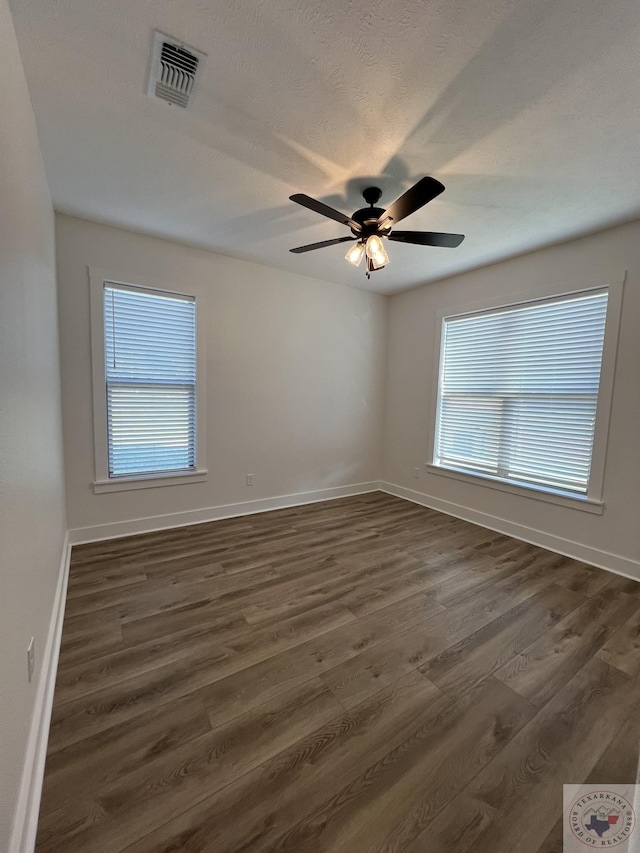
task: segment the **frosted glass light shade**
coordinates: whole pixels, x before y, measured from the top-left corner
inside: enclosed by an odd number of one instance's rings
[[[357,267],[361,262],[365,252],[365,247],[363,243],[359,242],[354,245],[350,247],[344,258]]]
[[[374,268],[379,268],[384,266],[389,263],[389,258],[386,252],[381,238],[377,235],[372,235],[367,239],[366,246],[366,253],[373,263]]]

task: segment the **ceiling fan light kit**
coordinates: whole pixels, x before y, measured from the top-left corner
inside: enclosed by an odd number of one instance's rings
[[[444,191],[444,184],[429,176],[423,178],[392,203],[387,210],[375,207],[382,194],[378,187],[368,187],[362,193],[366,203],[371,206],[356,211],[349,217],[317,200],[303,194],[296,194],[290,197],[291,200],[311,210],[348,226],[353,236],[324,241],[290,249],[294,253],[302,253],[348,241],[358,241],[346,252],[345,259],[357,267],[366,258],[365,272],[369,279],[371,272],[385,267],[390,261],[384,246],[384,239],[427,246],[456,247],[463,241],[464,235],[435,232],[392,232],[392,226],[416,211]]]
[[[367,263],[367,272],[369,273],[374,270],[381,269],[389,263],[389,258],[380,237],[376,235],[372,235],[367,238],[363,238],[359,241],[347,251],[345,258],[356,267],[360,265],[363,257],[366,257]]]

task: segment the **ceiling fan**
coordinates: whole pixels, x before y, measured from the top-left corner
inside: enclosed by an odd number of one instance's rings
[[[383,192],[377,187],[366,188],[362,194],[365,201],[371,207],[358,210],[349,217],[329,206],[304,194],[293,194],[291,200],[313,211],[346,225],[351,229],[352,235],[301,246],[289,250],[293,253],[302,253],[350,241],[356,241],[354,246],[350,247],[345,258],[357,267],[365,256],[367,279],[373,271],[386,267],[389,261],[382,239],[420,245],[455,248],[464,240],[464,235],[434,232],[404,231],[392,231],[395,224],[415,212],[444,191],[444,185],[432,177],[423,177],[389,206],[386,210],[375,206]]]

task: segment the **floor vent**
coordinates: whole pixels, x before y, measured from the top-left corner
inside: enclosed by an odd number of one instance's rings
[[[193,98],[197,81],[206,55],[160,32],[156,32],[154,42],[148,91],[149,95],[179,106],[186,108]]]

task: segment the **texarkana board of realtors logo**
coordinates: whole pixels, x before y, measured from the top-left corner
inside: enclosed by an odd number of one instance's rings
[[[636,795],[640,796],[640,786],[632,785],[564,785],[563,831],[564,853],[584,853],[585,849],[605,850],[613,849],[618,853],[640,853],[640,831],[637,826],[636,813]]]

